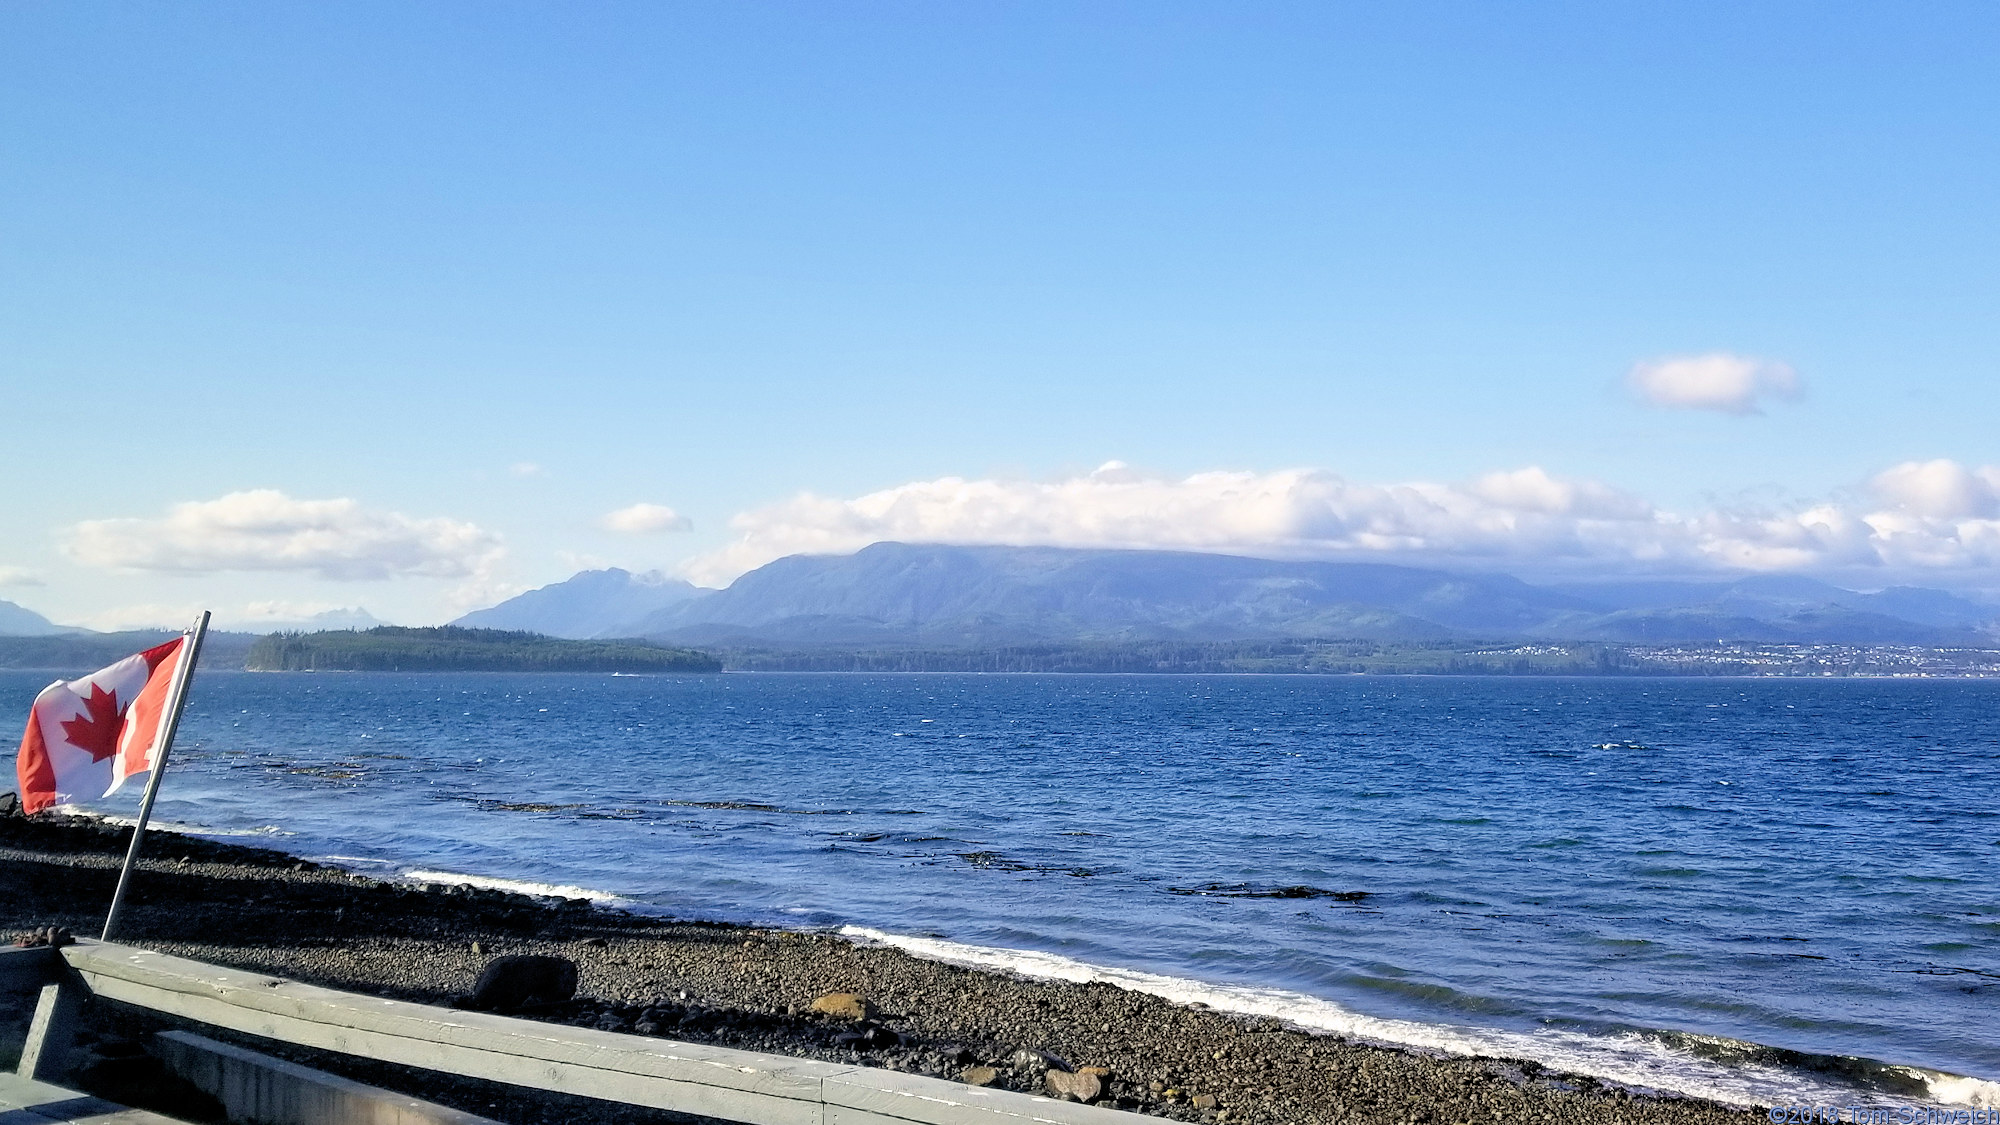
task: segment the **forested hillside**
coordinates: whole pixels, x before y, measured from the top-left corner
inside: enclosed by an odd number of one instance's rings
[[[444,626],[433,628],[384,627],[357,632],[281,633],[260,638],[251,648],[244,665],[250,671],[417,671],[626,672],[631,673],[720,672],[721,663],[705,653],[635,641],[578,641],[557,639],[534,633]]]

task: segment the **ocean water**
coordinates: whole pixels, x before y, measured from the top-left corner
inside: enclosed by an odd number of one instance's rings
[[[1518,1056],[1639,1086],[1747,1103],[2000,1103],[2000,682],[1936,681],[1127,676],[745,675],[699,677],[204,673],[198,680],[157,816],[387,876],[539,886],[684,916],[828,928],[946,959],[1053,977],[1098,979],[1355,1036],[1443,1051]],[[0,704],[21,715],[46,676],[0,672]],[[129,816],[137,795],[86,806]]]

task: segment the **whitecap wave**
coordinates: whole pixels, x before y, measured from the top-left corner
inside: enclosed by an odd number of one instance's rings
[[[168,832],[182,835],[213,838],[242,838],[289,836],[295,834],[276,825],[264,825],[245,828],[229,829],[165,820],[156,817],[148,820],[148,831]],[[134,827],[137,823],[137,818],[102,812],[77,805],[61,804],[52,807],[51,811],[74,818],[95,821],[120,827]]]
[[[398,877],[412,882],[460,885],[546,898],[582,899],[605,904],[625,904],[627,900],[612,892],[576,886],[412,868],[401,871]]]
[[[844,926],[839,933],[859,942],[891,946],[921,958],[1040,979],[1081,983],[1104,982],[1183,1004],[1197,1003],[1225,1012],[1273,1018],[1305,1030],[1450,1055],[1528,1059],[1558,1071],[1591,1077],[1625,1086],[1746,1107],[1780,1104],[1903,1105],[1911,1100],[1824,1079],[1795,1069],[1761,1063],[1722,1063],[1677,1050],[1656,1037],[1636,1032],[1600,1035],[1561,1029],[1524,1032],[1368,1016],[1329,1000],[1289,990],[1215,984],[1135,970],[1101,966],[1046,952],[976,946],[942,939],[895,934],[859,926]],[[1906,1067],[1889,1068],[1922,1082],[1928,1102],[1972,1106],[2000,1105],[2000,1083]]]
[[[326,854],[306,857],[315,862],[328,865],[350,868],[369,867],[386,868],[396,866],[394,861],[368,857]]]
[[[1943,1103],[1983,1107],[2000,1106],[2000,1082],[1914,1068],[1907,1068],[1924,1079],[1933,1100]]]

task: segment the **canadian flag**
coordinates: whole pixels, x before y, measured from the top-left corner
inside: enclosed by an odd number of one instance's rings
[[[82,679],[51,684],[34,701],[17,760],[17,777],[25,812],[37,813],[63,800],[116,792],[129,777],[150,770],[156,761],[171,688],[188,648],[185,636],[123,659]]]

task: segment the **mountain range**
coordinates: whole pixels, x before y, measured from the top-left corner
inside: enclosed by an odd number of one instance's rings
[[[249,633],[306,632],[367,629],[385,624],[361,607],[325,611],[295,620],[264,619],[245,631]],[[100,635],[95,630],[55,624],[42,615],[12,602],[0,600],[0,636],[25,637],[73,635],[77,636]],[[148,633],[156,630],[142,630],[127,632]],[[169,636],[178,629],[165,629]]]
[[[10,601],[0,600],[0,635],[15,636],[49,636],[85,632],[79,628],[56,625],[41,615]]]
[[[533,631],[561,638],[637,637],[640,624],[656,613],[710,593],[683,581],[655,573],[636,575],[620,568],[582,571],[568,580],[524,593],[498,605],[464,615],[451,624],[466,627]]]
[[[453,624],[529,630],[574,638],[646,637],[679,644],[744,647],[958,647],[1087,642],[1343,639],[1398,642],[1531,640],[1679,644],[1745,641],[1949,647],[2000,643],[2000,609],[1940,590],[1906,587],[1860,593],[1799,576],[1755,576],[1726,581],[1637,581],[1533,585],[1513,577],[1368,563],[1279,561],[1200,553],[879,543],[848,556],[788,556],[744,575],[724,590],[704,590],[670,578],[611,570],[588,571],[461,618]]]

